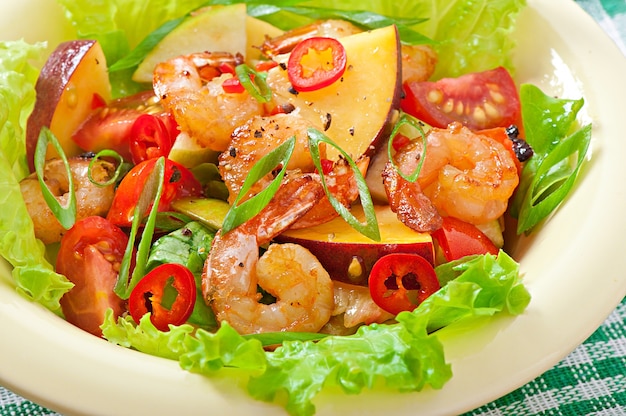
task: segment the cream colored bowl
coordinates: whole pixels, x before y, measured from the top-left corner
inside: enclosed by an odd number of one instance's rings
[[[570,0],[530,0],[519,22],[517,61],[519,81],[536,83],[546,91],[569,98],[585,97],[586,103],[581,118],[594,123],[591,157],[573,194],[544,226],[530,238],[521,240],[513,253],[520,262],[532,300],[526,313],[516,318],[502,316],[489,320],[479,329],[468,333],[461,330],[446,334],[443,342],[455,376],[442,390],[413,393],[365,392],[355,397],[326,391],[315,400],[319,414],[458,414],[493,400],[515,389],[552,367],[592,333],[626,294],[626,209],[624,111],[626,59],[590,18]],[[181,370],[177,363],[115,346],[82,332],[38,306],[26,301],[15,292],[8,266],[2,262],[0,269],[0,383],[32,400],[67,415],[208,414],[218,410],[222,414],[285,414],[280,406],[255,401],[246,395],[243,381],[227,373],[215,378],[202,377]],[[23,37],[29,41],[49,40],[53,45],[69,33],[69,28],[57,26],[62,14],[53,0],[23,0],[0,2],[0,38],[5,40]]]

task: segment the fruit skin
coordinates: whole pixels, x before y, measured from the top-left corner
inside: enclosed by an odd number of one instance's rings
[[[366,286],[371,268],[378,259],[386,254],[397,253],[413,253],[418,254],[434,265],[434,248],[431,236],[426,233],[419,233],[407,227],[399,221],[387,205],[376,205],[375,209],[381,234],[381,242],[369,240],[351,227],[340,217],[326,223],[313,227],[296,230],[289,230],[276,238],[276,242],[283,243],[294,243],[302,245],[314,254],[330,275],[332,279],[348,283]],[[362,221],[362,212],[358,206],[352,209],[354,215]]]
[[[399,37],[395,25],[343,37],[339,39],[345,49],[347,56],[346,70],[341,78],[329,86],[313,91],[295,93],[289,81],[286,66],[288,55],[280,58],[282,64],[268,71],[267,81],[274,94],[274,106],[280,108],[292,107],[305,118],[311,121],[317,129],[323,132],[355,160],[364,154],[372,154],[389,137],[394,119],[397,117],[402,90],[401,81],[401,60]],[[327,146],[327,157],[332,160],[337,160],[339,153],[334,147]]]
[[[27,159],[31,173],[34,169],[33,157],[41,128],[45,126],[56,136],[68,157],[82,153],[81,149],[71,139],[72,134],[89,114],[95,105],[108,102],[111,98],[111,89],[108,76],[106,60],[100,44],[94,40],[72,40],[60,44],[51,54],[42,68],[35,86],[36,98],[33,110],[27,122],[26,133],[26,143]],[[47,158],[57,156],[51,146],[48,151]]]

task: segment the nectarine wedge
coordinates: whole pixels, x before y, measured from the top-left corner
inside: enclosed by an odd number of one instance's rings
[[[363,154],[369,154],[387,138],[391,130],[391,123],[396,116],[401,92],[401,59],[399,38],[395,25],[340,38],[347,55],[346,70],[340,79],[329,86],[313,91],[295,93],[289,80],[286,68],[287,57],[278,58],[282,64],[268,71],[267,81],[273,92],[276,104],[280,106],[291,106],[335,142],[355,160]],[[328,158],[335,160],[339,153],[333,148],[327,147]]]
[[[383,255],[399,252],[419,254],[432,264],[434,260],[434,247],[430,234],[416,232],[401,223],[387,205],[376,205],[375,210],[381,234],[381,242],[372,241],[354,229],[340,217],[318,226],[295,230],[288,230],[276,238],[276,242],[287,242],[300,244],[310,250],[318,259],[334,280],[361,285],[367,285],[369,274],[374,263]],[[356,205],[352,210],[353,214],[362,221],[364,217],[361,207]]]
[[[33,157],[41,127],[47,126],[57,138],[68,157],[78,155],[81,151],[77,144],[71,139],[73,133],[86,118],[95,104],[108,102],[111,98],[111,90],[105,57],[100,44],[93,40],[74,40],[60,44],[51,54],[41,71],[35,86],[36,99],[33,111],[28,119],[26,131],[26,146],[28,162],[31,170],[34,170]],[[50,145],[47,158],[57,155]]]

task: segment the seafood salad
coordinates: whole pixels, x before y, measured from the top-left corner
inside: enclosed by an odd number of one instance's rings
[[[515,44],[509,39],[524,1],[503,1],[488,12],[503,16],[488,29],[490,38],[482,50],[471,37],[484,38],[485,26],[468,24],[421,4],[336,3],[337,9],[313,2],[236,3],[176,2],[130,24],[116,14],[117,2],[107,11],[63,0],[68,16],[77,29],[78,37],[55,47],[40,69],[29,65],[43,46],[16,42],[6,45],[3,72],[27,74],[19,80],[25,99],[12,107],[2,126],[3,146],[0,174],[19,203],[2,221],[0,254],[12,265],[17,289],[86,332],[119,345],[180,362],[181,368],[210,376],[228,366],[248,375],[248,392],[258,400],[272,401],[280,391],[289,414],[313,414],[315,396],[329,383],[355,394],[380,382],[406,392],[441,387],[453,376],[436,331],[499,311],[520,315],[531,301],[516,261],[506,253],[508,238],[531,232],[557,208],[573,186],[590,144],[590,126],[580,126],[575,118],[584,101],[549,97],[535,86],[516,82],[510,56]],[[480,17],[484,11],[470,10],[459,0],[449,7]]]

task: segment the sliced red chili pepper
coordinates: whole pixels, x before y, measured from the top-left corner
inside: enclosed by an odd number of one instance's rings
[[[453,217],[443,217],[442,227],[433,233],[432,236],[436,241],[442,251],[446,261],[456,260],[469,255],[484,254],[490,254],[497,255],[499,250],[487,236],[474,225],[463,221]]]
[[[159,117],[148,114],[143,114],[137,117],[130,130],[130,151],[132,160],[134,164],[138,164],[146,160],[163,156],[167,157],[172,147],[174,139],[171,137],[170,132],[164,122]]]
[[[371,297],[378,306],[390,313],[397,314],[403,311],[412,311],[429,296],[439,289],[440,285],[433,267],[427,260],[418,254],[410,253],[393,253],[381,257],[372,267],[368,283]]]
[[[290,82],[297,91],[313,91],[330,85],[339,79],[345,73],[347,58],[345,49],[341,43],[336,39],[324,37],[313,37],[304,40],[297,45],[290,54],[287,67],[287,71]]]
[[[222,83],[222,87],[225,93],[236,94],[243,93],[245,90],[244,86],[241,83],[237,76],[233,76],[232,78],[228,78]]]
[[[129,300],[129,312],[137,323],[146,313],[151,312],[150,320],[159,331],[169,331],[169,325],[180,325],[186,322],[194,308],[196,296],[196,289],[194,276],[189,269],[182,265],[173,263],[159,265],[143,277],[132,291]],[[167,306],[168,296],[168,289],[173,300],[169,299],[171,305]]]

